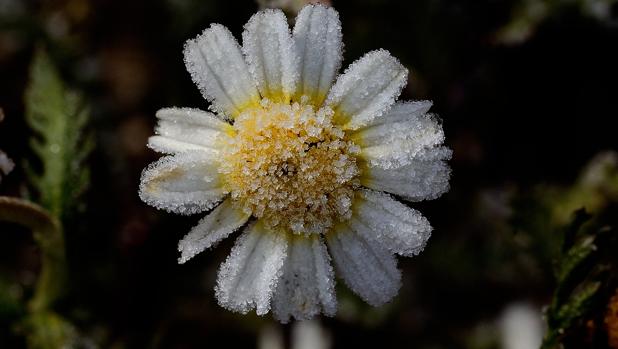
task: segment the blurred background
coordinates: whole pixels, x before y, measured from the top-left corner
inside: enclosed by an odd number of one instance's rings
[[[342,17],[345,67],[369,50],[385,48],[412,72],[401,99],[431,99],[443,122],[448,144],[453,150],[451,191],[436,201],[412,204],[431,221],[435,231],[424,253],[414,258],[400,258],[404,286],[393,302],[378,309],[366,305],[338,282],[339,311],[335,317],[281,326],[269,316],[237,315],[219,307],[214,297],[215,272],[233,244],[232,238],[183,265],[177,265],[177,242],[199,219],[160,212],[140,202],[137,191],[141,170],[159,156],[144,146],[153,129],[156,109],[169,106],[208,107],[183,67],[182,45],[213,22],[224,24],[239,38],[244,24],[260,7],[281,7],[291,20],[306,1],[124,0],[0,0],[0,325],[0,348],[199,348],[213,346],[272,348],[341,348],[352,347],[477,348],[545,348],[618,348],[618,127],[618,0],[503,0],[331,1]]]

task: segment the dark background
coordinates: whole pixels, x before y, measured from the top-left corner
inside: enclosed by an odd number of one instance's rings
[[[425,251],[418,257],[400,260],[404,285],[394,303],[380,309],[371,309],[341,286],[339,315],[320,320],[337,348],[355,345],[360,347],[477,348],[473,338],[480,323],[492,323],[509,303],[524,301],[540,309],[552,294],[551,248],[538,247],[534,235],[522,243],[508,222],[513,210],[506,199],[542,186],[570,189],[587,163],[599,152],[618,149],[616,118],[618,114],[618,6],[615,2],[604,15],[590,15],[583,1],[538,1],[548,7],[541,19],[526,19],[526,2],[511,0],[454,1],[440,0],[406,1],[333,1],[343,23],[344,67],[370,50],[384,47],[412,71],[401,99],[431,99],[443,122],[447,143],[453,150],[451,191],[436,201],[413,204],[430,219],[435,231]],[[270,316],[236,315],[217,306],[213,290],[217,268],[232,247],[232,238],[183,265],[177,265],[177,242],[199,219],[158,212],[140,201],[137,194],[140,172],[158,156],[144,146],[153,128],[155,110],[169,106],[208,107],[185,70],[182,58],[182,45],[213,22],[224,24],[239,38],[244,24],[259,7],[254,1],[151,0],[133,1],[102,0],[16,1],[0,0],[0,105],[7,118],[0,126],[0,146],[19,166],[0,185],[0,194],[21,196],[27,186],[20,164],[33,156],[27,145],[31,132],[24,121],[23,96],[30,60],[37,45],[47,48],[69,85],[86,93],[92,112],[88,129],[94,133],[97,145],[87,164],[93,169],[90,188],[82,200],[84,208],[67,230],[67,251],[71,278],[69,293],[58,308],[86,337],[106,348],[198,348],[212,346],[253,347],[261,328],[274,323]],[[27,297],[38,271],[37,248],[27,230],[0,224],[0,272]],[[0,348],[24,347],[24,339],[12,333],[10,317],[0,325]],[[532,22],[527,36],[515,41],[504,32],[514,21]],[[288,341],[291,332],[289,325],[281,327]]]

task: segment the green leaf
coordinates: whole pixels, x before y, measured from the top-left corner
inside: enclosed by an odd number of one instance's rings
[[[562,251],[556,262],[556,287],[552,301],[546,312],[546,316],[548,328],[541,348],[560,348],[564,335],[577,324],[577,320],[589,316],[603,283],[599,280],[601,268],[593,263],[599,256],[597,243],[602,231],[597,226],[593,229],[583,226],[593,218],[583,210],[577,210],[573,216],[572,222],[562,229],[563,237]]]
[[[556,277],[558,286],[556,293],[560,299],[564,294],[567,291],[579,283],[586,275],[590,271],[583,267],[585,263],[592,254],[597,248],[595,244],[595,236],[587,236],[580,239],[576,244],[576,245],[569,249],[561,259],[561,262],[557,269],[557,273]]]
[[[26,318],[23,325],[27,340],[28,348],[39,349],[73,348],[78,338],[78,333],[75,327],[66,320],[57,314],[52,312],[39,312],[31,315]]]
[[[30,141],[31,148],[41,161],[42,167],[40,173],[36,173],[29,164],[26,171],[31,183],[40,195],[40,203],[51,212],[53,216],[61,220],[77,206],[77,200],[89,184],[89,173],[83,163],[93,148],[93,137],[84,135],[84,130],[89,118],[89,111],[81,95],[67,90],[58,72],[44,50],[39,49],[35,54],[30,70],[30,79],[25,95],[26,121],[38,136]]]
[[[43,49],[38,49],[35,54],[30,69],[30,78],[25,95],[26,121],[35,133],[30,140],[31,149],[40,161],[40,168],[31,164],[26,164],[25,172],[38,194],[39,202],[54,223],[55,229],[44,230],[39,227],[32,227],[36,241],[41,248],[42,256],[42,267],[34,296],[29,305],[32,312],[46,311],[63,294],[66,278],[66,266],[63,225],[78,206],[79,197],[87,187],[89,182],[89,169],[83,164],[93,148],[93,137],[84,135],[84,130],[89,118],[89,110],[86,106],[83,96],[67,89],[52,61]],[[28,226],[27,219],[20,223]],[[35,211],[29,211],[24,214],[31,214]]]
[[[575,320],[584,314],[589,309],[591,302],[599,289],[601,285],[601,282],[591,282],[586,284],[573,294],[569,302],[560,307],[557,313],[557,318],[560,319],[560,328],[567,328],[571,326],[574,320]]]

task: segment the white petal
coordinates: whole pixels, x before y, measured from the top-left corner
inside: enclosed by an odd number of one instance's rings
[[[405,256],[413,256],[421,252],[430,236],[432,229],[427,219],[417,211],[397,201],[385,194],[367,190],[361,190],[357,192],[358,197],[354,207],[355,213],[349,224],[352,229],[367,240],[372,240],[380,244],[392,252]]]
[[[239,45],[227,28],[218,24],[212,24],[210,28],[206,29],[202,34],[195,38],[186,42],[184,50],[185,64],[194,81],[201,91],[204,97],[212,103],[211,108],[230,117],[236,117],[246,106],[258,105],[260,99],[258,92],[250,75]]]
[[[276,102],[282,101],[287,102],[294,93],[298,78],[298,59],[286,18],[282,11],[269,9],[259,12],[252,16],[246,25],[243,34],[243,48],[249,69],[257,84],[258,89],[262,96]]]
[[[407,81],[407,70],[399,61],[384,50],[371,51],[352,64],[338,79],[330,91],[326,103],[334,108],[338,122],[346,129],[354,130],[364,126],[387,111],[393,104]]]
[[[245,224],[250,216],[238,208],[234,206],[230,198],[228,198],[197,224],[179,243],[178,249],[181,254],[179,261],[180,264],[184,263],[206,249],[226,238],[232,233]]]
[[[246,230],[237,240],[228,258],[220,267],[216,289],[216,296],[220,305],[230,310],[245,313],[255,308],[258,315],[266,314],[270,308],[270,302],[279,278],[282,273],[282,267],[287,254],[288,243],[283,234],[266,231],[259,222]]]
[[[436,199],[449,190],[449,181],[451,171],[446,161],[450,159],[451,151],[443,147],[424,151],[409,160],[409,164],[391,169],[387,169],[377,166],[366,166],[362,172],[361,183],[364,186],[375,190],[384,191],[397,195],[409,201],[419,201]]]
[[[209,153],[198,151],[193,151],[164,157],[153,163],[142,173],[139,193],[141,200],[157,208],[180,214],[192,214],[208,210],[215,206],[226,194],[221,185],[220,176],[217,170],[218,164],[216,157]]]
[[[233,132],[233,128],[229,123],[222,121],[213,114],[198,109],[186,108],[165,108],[157,111],[156,115],[159,120],[155,130],[158,135],[149,137],[148,146],[154,150],[165,153],[172,153],[184,152],[190,150],[202,150],[207,151],[220,149],[222,138],[227,137],[229,132]]]
[[[338,274],[342,277],[347,286],[369,304],[374,306],[378,306],[388,302],[397,294],[401,284],[401,272],[397,269],[395,257],[381,245],[371,240],[367,240],[360,236],[345,225],[340,225],[337,230],[327,235],[327,244]]]
[[[341,65],[343,46],[342,40],[341,25],[337,11],[332,8],[319,5],[308,5],[301,10],[296,19],[296,23],[293,32],[293,36],[298,54],[300,58],[300,77],[297,92],[297,97],[308,96],[315,106],[321,106],[328,93]]]
[[[400,101],[395,103],[382,117],[374,119],[365,126],[367,128],[374,126],[385,124],[391,124],[396,122],[405,121],[413,118],[417,118],[427,113],[433,105],[433,102],[428,100],[420,100],[416,101]]]
[[[329,255],[323,242],[316,235],[310,236],[292,236],[282,277],[279,281],[273,300],[273,311],[276,318],[283,323],[287,323],[291,316],[297,320],[307,320],[320,313],[321,311],[330,316],[334,315],[337,305],[334,290],[334,277]]]
[[[382,118],[353,133],[350,138],[362,147],[361,156],[372,166],[387,169],[397,168],[411,164],[415,160],[448,160],[451,155],[449,150],[441,146],[445,138],[441,123],[434,115],[424,114],[425,108],[414,102],[396,103]]]

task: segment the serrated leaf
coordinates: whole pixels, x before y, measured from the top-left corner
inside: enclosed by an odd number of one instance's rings
[[[31,65],[30,74],[30,79],[25,96],[26,118],[28,125],[38,134],[30,142],[33,152],[40,159],[42,167],[40,174],[36,174],[31,169],[27,171],[31,183],[38,192],[40,197],[40,203],[45,207],[56,217],[60,219],[69,213],[76,205],[76,199],[85,189],[89,180],[88,172],[82,164],[92,150],[92,138],[84,136],[84,128],[89,118],[89,112],[85,105],[83,97],[77,93],[68,91],[48,55],[42,50],[38,50]]]
[[[585,275],[578,275],[581,274],[587,274],[587,270],[578,273],[577,270],[591,255],[596,249],[596,245],[594,244],[595,238],[594,236],[586,236],[578,241],[574,246],[570,248],[562,258],[560,264],[557,269],[557,274],[556,276],[558,285],[562,288],[570,286],[573,282],[577,282],[585,277]]]
[[[582,316],[588,309],[593,297],[594,297],[602,284],[599,282],[589,282],[571,296],[569,302],[560,307],[557,313],[557,318],[560,319],[561,328],[566,328],[570,326],[574,320]]]
[[[571,223],[562,230],[563,236],[562,252],[557,259],[555,273],[557,285],[551,303],[546,312],[546,316],[548,328],[541,348],[558,348],[566,332],[576,325],[576,320],[584,318],[589,315],[602,284],[599,280],[598,267],[594,263],[596,256],[597,245],[600,232],[598,228],[592,229],[583,227],[592,217],[583,210],[577,210],[573,216]]]

